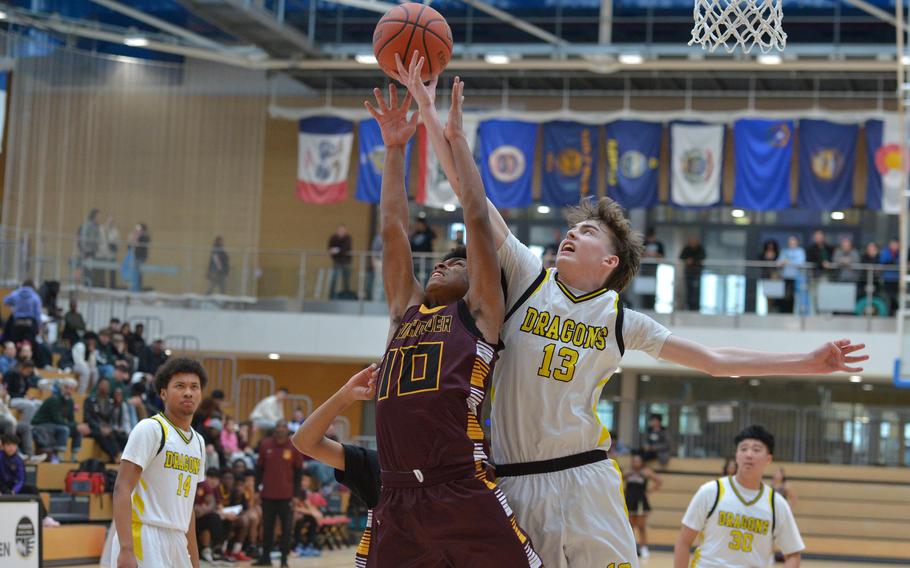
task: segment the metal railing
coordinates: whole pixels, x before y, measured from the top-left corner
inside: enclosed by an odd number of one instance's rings
[[[232,391],[232,400],[237,413],[237,421],[243,421],[248,420],[251,413],[256,404],[267,396],[274,394],[275,390],[275,381],[273,377],[268,375],[248,374],[244,374],[235,378]]]

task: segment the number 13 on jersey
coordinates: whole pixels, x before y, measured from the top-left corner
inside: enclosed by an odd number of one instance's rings
[[[545,346],[543,350],[543,357],[542,362],[538,370],[538,376],[545,378],[552,378],[558,381],[565,382],[569,382],[574,378],[575,368],[579,358],[579,353],[575,349],[565,346],[558,349],[556,343],[550,343]],[[558,358],[554,367],[554,352]]]

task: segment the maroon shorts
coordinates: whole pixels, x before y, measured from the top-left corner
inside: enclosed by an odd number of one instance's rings
[[[409,474],[389,474],[383,471],[383,489],[373,517],[376,528],[370,552],[371,566],[382,568],[441,568],[445,567],[498,568],[540,568],[542,563],[525,532],[519,527],[503,493],[480,472],[471,470],[454,480],[420,474],[424,481],[408,480]]]

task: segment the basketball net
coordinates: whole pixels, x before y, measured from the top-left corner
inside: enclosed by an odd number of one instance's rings
[[[764,54],[774,49],[781,50],[785,49],[787,36],[782,27],[782,0],[695,0],[693,15],[695,20],[689,45],[698,44],[712,52],[723,45],[727,52],[733,52],[737,45],[742,46],[744,52],[748,54],[757,43]]]

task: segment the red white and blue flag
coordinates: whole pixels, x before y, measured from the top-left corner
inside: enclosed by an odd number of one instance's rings
[[[325,204],[341,202],[346,198],[350,162],[353,143],[353,122],[336,117],[324,116],[302,119],[299,123],[299,146],[297,188],[297,197],[306,203]]]

